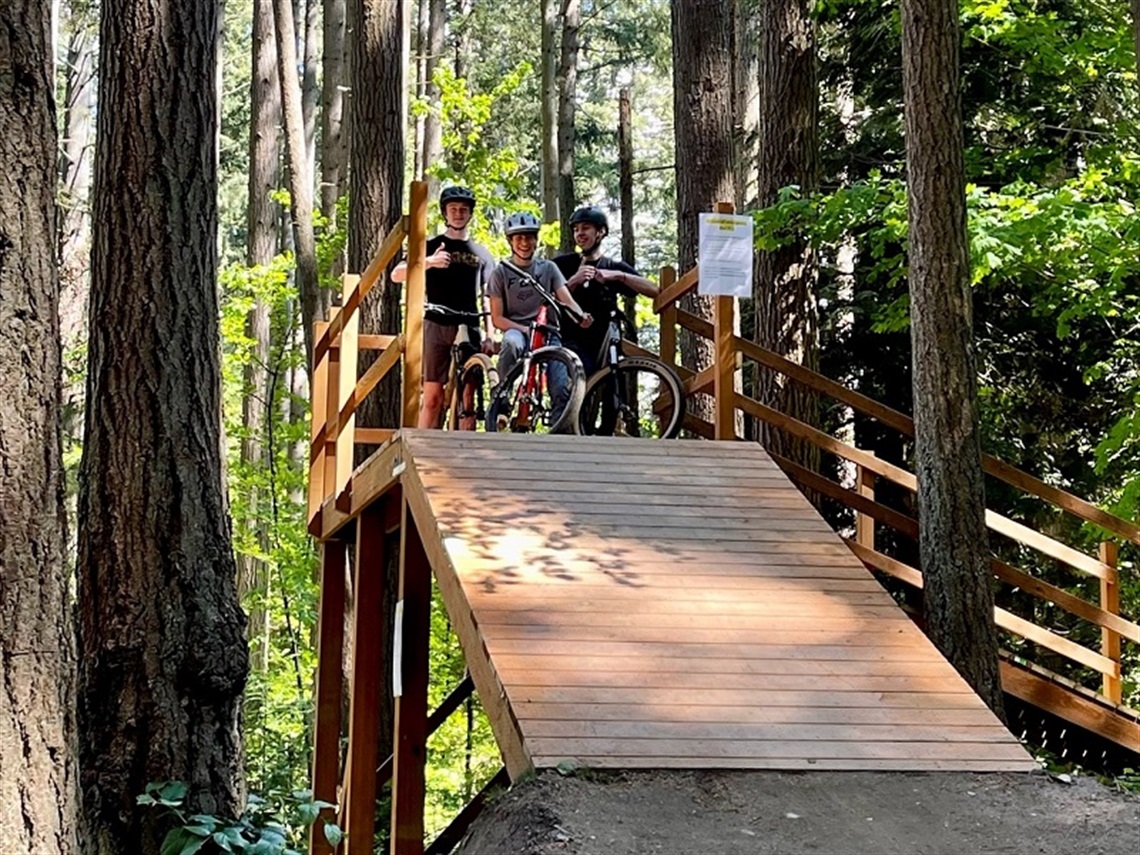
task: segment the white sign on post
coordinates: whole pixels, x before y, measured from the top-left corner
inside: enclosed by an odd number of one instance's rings
[[[698,293],[702,295],[719,296],[752,297],[753,269],[753,222],[750,216],[745,215],[714,213],[700,213],[699,218],[699,272]]]

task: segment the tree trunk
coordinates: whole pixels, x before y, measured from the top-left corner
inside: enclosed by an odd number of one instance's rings
[[[280,181],[279,129],[281,106],[272,0],[254,0],[253,15],[248,217],[247,222],[247,266],[269,265],[277,253],[277,225],[280,207],[270,198]],[[261,468],[266,463],[262,442],[268,414],[268,367],[270,355],[269,307],[258,297],[247,318],[246,334],[254,344],[244,372],[243,423],[246,432],[241,449],[241,458],[246,467]],[[270,588],[269,567],[266,562],[249,555],[239,555],[239,576],[242,598],[248,590],[257,592],[249,611],[249,630],[254,668],[264,675],[268,667],[269,612],[265,605]],[[270,499],[251,482],[247,497],[249,517],[245,525],[255,533],[260,552],[268,551],[268,530],[258,506]]]
[[[315,173],[315,141],[317,121],[317,109],[321,96],[321,87],[319,82],[321,29],[321,0],[306,0],[304,11],[303,30],[298,32],[298,41],[303,40],[304,50],[302,84],[302,110],[304,130],[305,148],[308,155],[308,169],[307,173],[311,178]]]
[[[455,24],[452,29],[452,43],[455,77],[460,78],[465,77],[470,53],[467,36],[468,18],[471,14],[473,0],[454,0],[454,12],[452,20]]]
[[[344,194],[347,182],[347,136],[343,129],[344,101],[342,88],[346,82],[344,49],[345,42],[346,0],[325,0],[322,61],[323,68],[322,87],[321,139],[322,143],[320,203],[322,213],[331,228],[336,228],[336,202]],[[327,316],[327,304],[322,315]]]
[[[759,33],[759,144],[758,203],[762,208],[777,203],[780,189],[795,184],[804,196],[818,189],[818,91],[815,50],[815,32],[810,0],[760,0]],[[816,294],[817,264],[814,250],[806,237],[772,251],[756,253],[754,284],[754,340],[759,344],[815,371],[819,365],[818,345],[819,325]],[[755,396],[759,401],[810,425],[818,424],[818,395],[774,372],[760,368],[756,375]],[[757,432],[766,448],[813,470],[819,467],[819,448],[761,422]]]
[[[541,187],[544,223],[559,222],[558,199],[558,92],[558,32],[560,7],[559,0],[542,0],[541,64],[541,160],[542,164]]]
[[[417,10],[415,27],[411,35],[416,78],[415,83],[416,98],[426,101],[427,86],[426,71],[427,47],[427,34],[429,23],[429,0],[414,0]],[[424,177],[424,137],[426,116],[421,113],[416,116],[414,124],[413,175],[421,181]]]
[[[423,0],[429,3],[429,11],[426,43],[427,55],[425,62],[425,90],[428,101],[434,105],[440,101],[440,88],[432,80],[443,54],[445,42],[446,12],[446,0]],[[424,118],[424,147],[423,152],[424,174],[429,182],[429,198],[435,198],[438,190],[438,181],[427,172],[442,157],[442,130],[439,113],[431,111]]]
[[[378,251],[384,238],[401,217],[404,164],[404,120],[403,115],[404,67],[401,60],[405,0],[349,0],[349,18],[352,35],[351,126],[365,131],[352,134],[349,203],[348,270],[362,272]],[[401,327],[400,301],[402,288],[385,275],[361,305],[361,333],[397,333]],[[357,411],[358,426],[399,427],[402,417],[400,371],[394,369]],[[381,698],[379,721],[380,757],[390,754],[394,721],[392,696],[386,691]],[[382,612],[385,638],[391,638],[394,627],[395,564],[390,563]],[[382,686],[391,687],[391,657],[383,657]],[[362,373],[378,354],[362,352],[359,369]]]
[[[322,295],[319,284],[312,216],[312,182],[310,178],[308,150],[306,146],[301,87],[298,79],[295,31],[292,0],[273,0],[277,39],[278,72],[283,108],[293,233],[298,287],[301,301],[302,321],[306,342],[306,364],[311,364],[313,349],[313,322],[327,316],[327,298]]]
[[[921,556],[928,635],[990,707],[1000,715],[1003,707],[993,615],[994,602],[985,517],[984,482],[980,459],[965,192],[964,140],[959,93],[958,49],[959,45],[958,5],[952,0],[902,0],[902,36],[909,208],[909,284],[911,304],[913,387]]]
[[[81,819],[76,718],[76,640],[67,557],[61,434],[61,362],[56,220],[56,131],[50,4],[13,0],[0,8],[0,208],[6,213],[0,223],[0,379],[0,549],[0,825],[6,852],[79,853]]]
[[[562,25],[560,59],[558,76],[558,189],[561,229],[560,252],[573,252],[575,245],[569,220],[577,201],[574,186],[576,93],[579,34],[581,23],[580,0],[562,0]]]
[[[735,165],[736,209],[742,211],[754,207],[756,202],[759,158],[759,131],[760,113],[759,100],[760,74],[758,34],[760,5],[774,0],[733,0],[733,19],[732,30],[734,63],[732,100]]]
[[[242,786],[240,701],[248,670],[245,621],[236,597],[234,561],[223,476],[216,240],[218,224],[216,71],[220,4],[177,0],[122,0],[102,5],[86,434],[80,477],[78,570],[82,652],[80,714],[83,787],[95,854],[156,852],[170,820],[134,803],[149,781],[180,780],[188,784],[187,813],[237,814]]]
[[[619,180],[621,239],[621,260],[632,267],[636,267],[635,253],[633,195],[633,160],[631,92],[626,86],[619,91]],[[624,298],[623,307],[629,327],[626,333],[633,341],[637,342],[636,296],[628,295]]]
[[[672,5],[673,60],[678,242],[679,261],[682,273],[696,264],[698,251],[698,213],[712,211],[717,201],[731,201],[735,198],[731,90],[732,69],[730,12],[726,4],[712,0],[677,0]],[[684,330],[679,342],[683,364],[698,371],[713,364],[712,343]],[[713,299],[690,294],[682,300],[681,307],[711,321]],[[711,420],[711,404],[694,407],[696,415]]]

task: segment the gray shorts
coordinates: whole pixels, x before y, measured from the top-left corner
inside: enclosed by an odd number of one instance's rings
[[[425,318],[423,322],[423,378],[424,382],[446,383],[448,379],[453,345],[458,331],[458,325],[445,325]]]

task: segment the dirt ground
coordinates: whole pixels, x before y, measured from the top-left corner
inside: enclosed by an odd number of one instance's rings
[[[600,773],[584,770],[566,778],[551,770],[515,786],[483,811],[458,851],[466,855],[733,855],[768,853],[923,853],[1039,853],[1140,855],[1140,798],[1082,777],[1066,784],[1045,774],[672,772]]]

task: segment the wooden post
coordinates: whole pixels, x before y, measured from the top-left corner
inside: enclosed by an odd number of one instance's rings
[[[422,328],[425,293],[427,222],[427,182],[416,181],[411,184],[410,200],[409,229],[407,248],[407,271],[405,301],[405,356],[403,370],[402,411],[402,427],[415,427],[418,423],[422,377]]]
[[[311,417],[310,473],[309,477],[307,521],[311,529],[317,520],[325,495],[324,477],[327,448],[324,433],[327,429],[327,397],[330,353],[326,352],[324,356],[313,364],[311,371],[312,380],[310,385]],[[328,322],[319,321],[314,324],[313,341],[319,341],[329,326]]]
[[[660,320],[659,336],[660,344],[660,358],[668,365],[672,366],[676,364],[677,344],[677,309],[675,303],[662,309],[659,316]],[[675,283],[677,279],[676,270],[670,266],[661,268],[660,277],[660,289],[664,291]]]
[[[395,700],[391,818],[391,855],[419,855],[423,854],[426,749],[428,712],[428,658],[430,634],[431,570],[415,520],[404,502],[398,594],[402,617],[402,661],[395,664],[400,670],[402,692]]]
[[[339,424],[339,414],[354,395],[357,381],[359,349],[359,336],[360,314],[358,309],[345,318],[340,336],[337,408],[335,412],[338,416],[335,436],[336,477],[334,494],[337,498],[337,506],[347,511],[349,498],[348,493],[354,462],[355,415],[349,416],[344,424]],[[357,302],[350,297],[359,286],[360,276],[355,274],[342,274],[342,313],[346,307]]]
[[[861,512],[856,512],[856,528],[855,539],[858,544],[872,550],[875,548],[875,518]],[[875,496],[875,473],[862,465],[856,464],[856,491],[861,496],[874,500]]]
[[[339,420],[339,387],[341,350],[339,345],[331,345],[328,352],[328,370],[326,396],[326,410],[325,421],[326,425],[325,444],[326,451],[322,502],[335,495],[335,489],[337,470],[336,439]]]
[[[1120,614],[1120,597],[1118,559],[1118,545],[1111,541],[1105,541],[1099,544],[1099,560],[1111,569],[1100,581],[1100,602],[1101,608],[1113,614]],[[1102,654],[1111,659],[1119,665],[1121,661],[1121,640],[1119,632],[1102,627]],[[1105,674],[1103,678],[1103,694],[1116,704],[1122,703],[1122,683],[1120,678]]]
[[[333,539],[320,545],[321,563],[315,710],[312,785],[314,799],[336,804],[339,775],[344,627],[346,543]],[[319,819],[313,826],[310,841],[310,855],[332,855],[334,849],[323,833],[324,823]],[[336,821],[335,809],[324,809],[321,816],[328,821]]]
[[[736,439],[735,422],[734,381],[736,362],[734,335],[735,297],[718,296],[714,298],[714,438],[718,440]],[[715,206],[716,213],[733,213],[735,209],[731,202],[718,202]]]
[[[344,799],[347,854],[372,853],[376,803],[376,769],[378,765],[378,713],[381,691],[382,657],[389,654],[382,633],[382,602],[385,571],[385,505],[392,499],[385,497],[369,505],[358,518],[355,556],[352,667],[350,695],[348,761]]]

